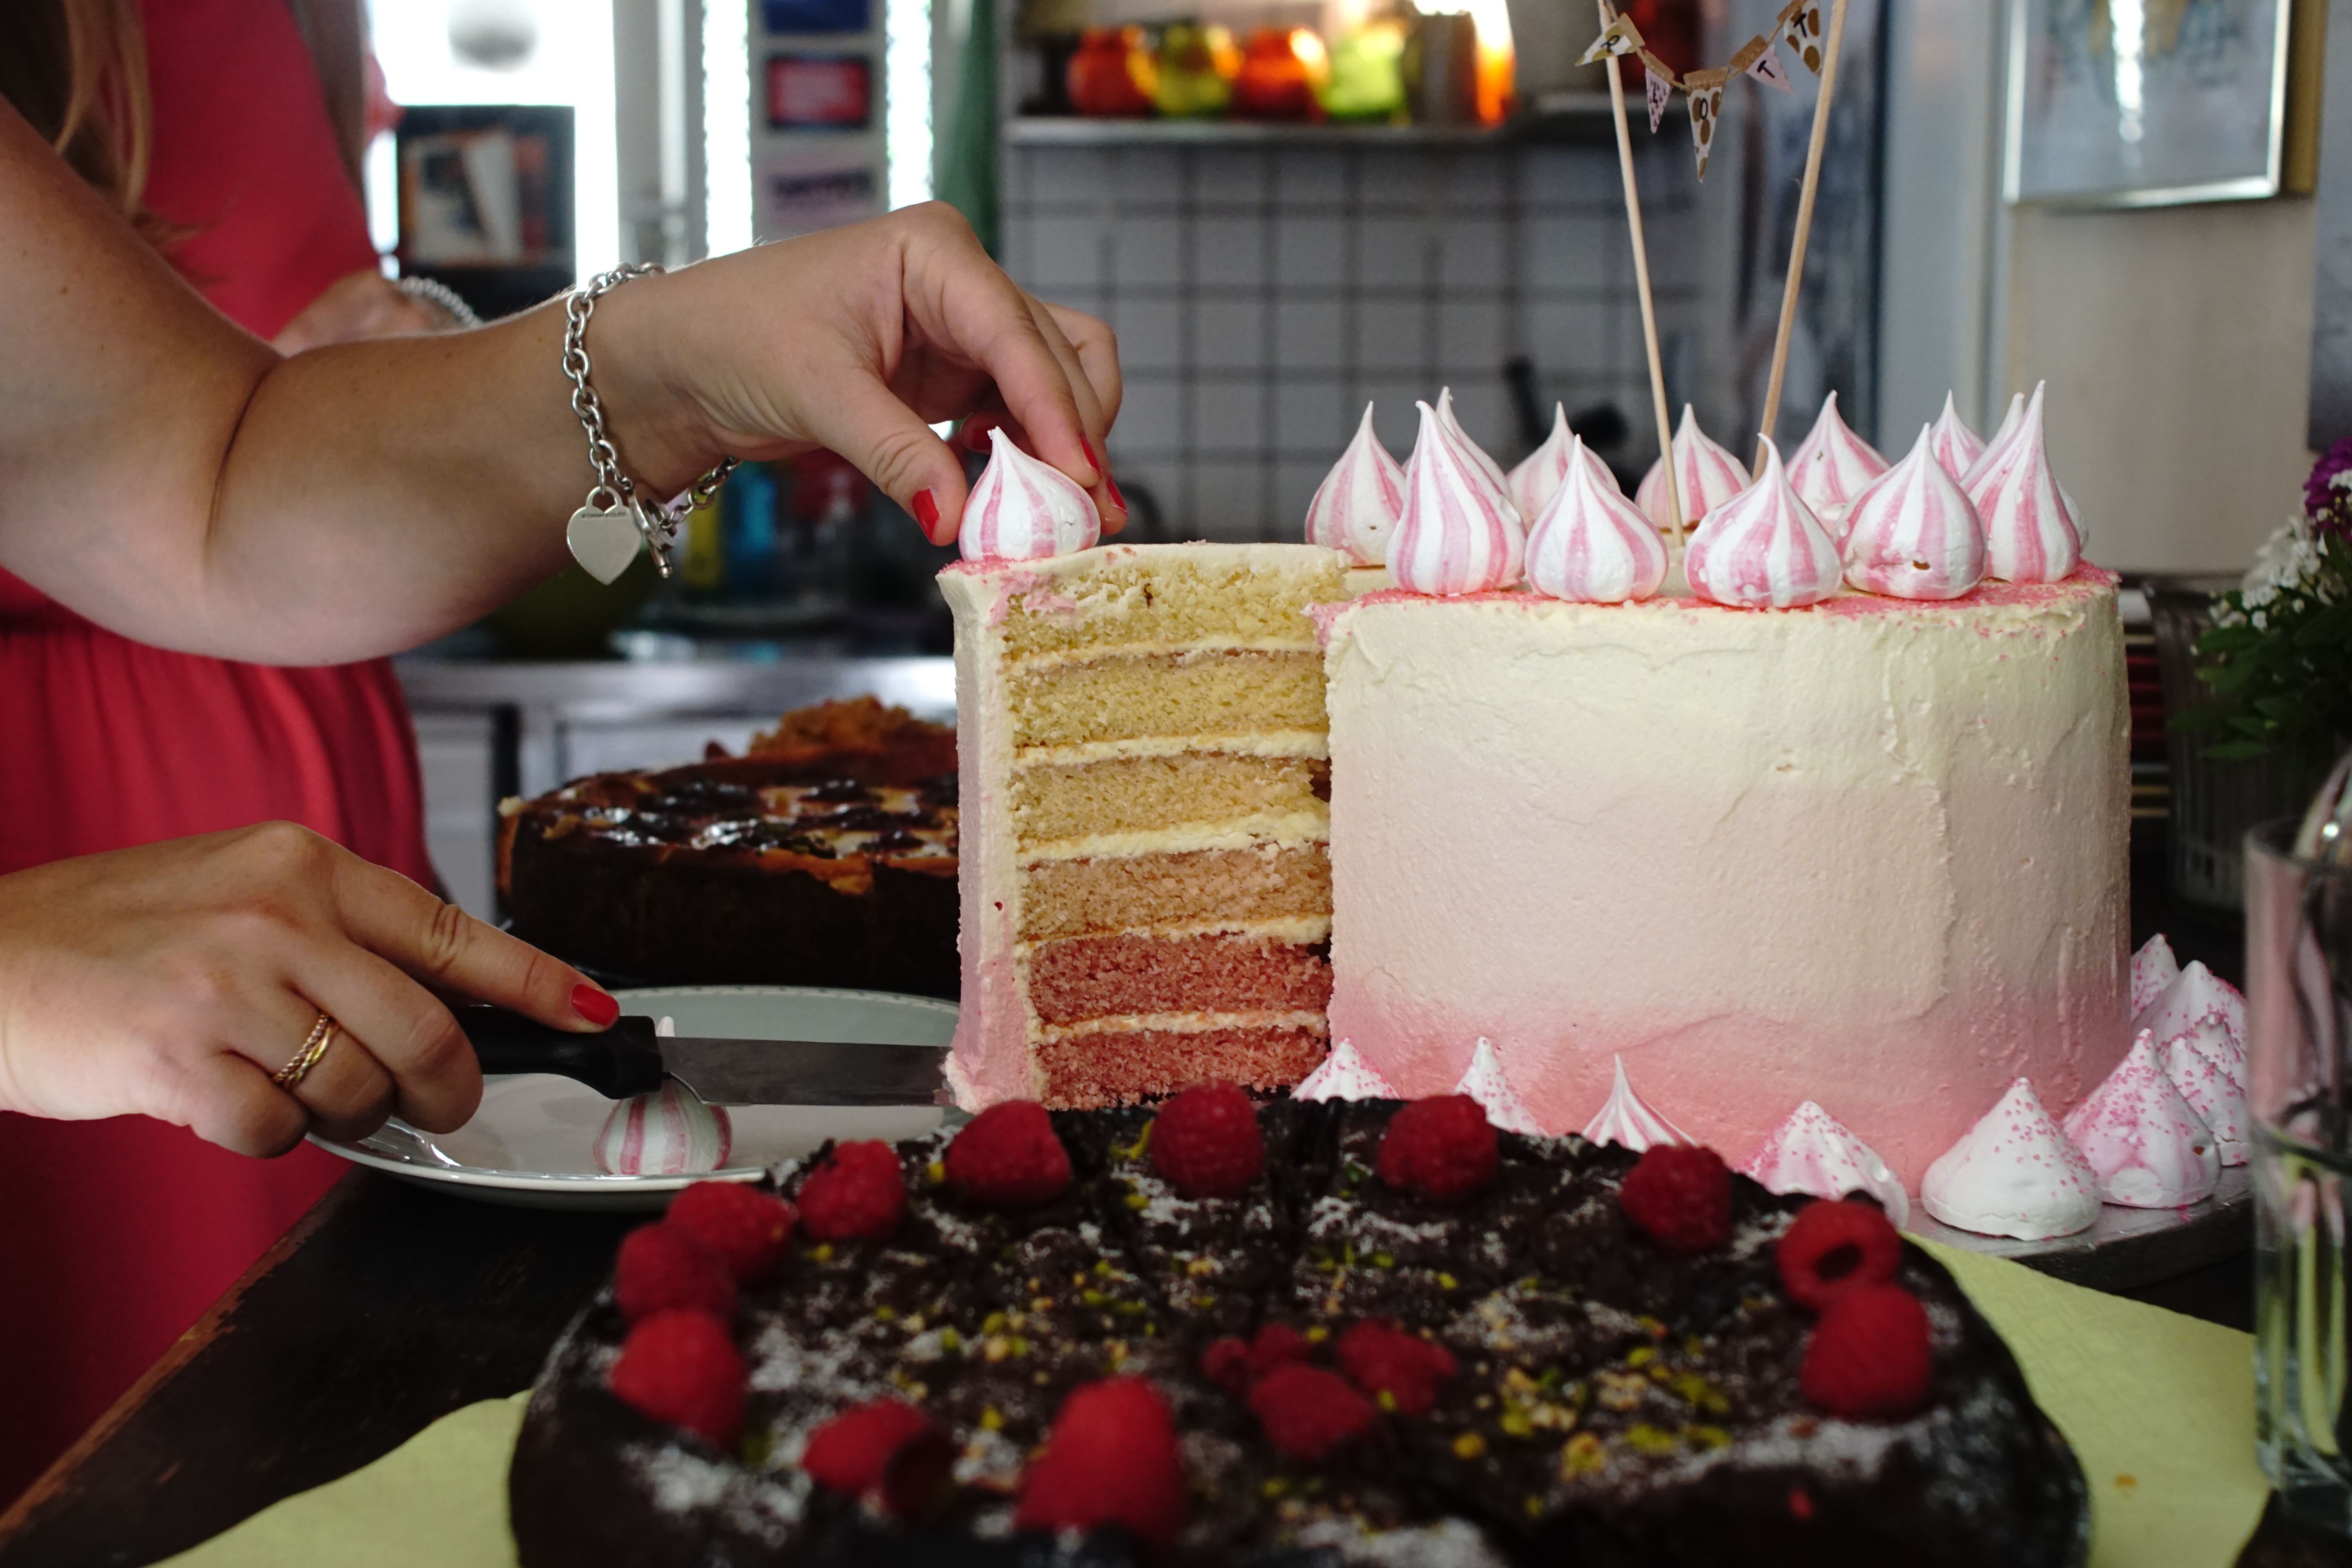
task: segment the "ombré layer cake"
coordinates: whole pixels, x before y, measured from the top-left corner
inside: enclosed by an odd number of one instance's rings
[[[956,620],[961,814],[961,1014],[950,1075],[967,1106],[1029,1097],[1060,1108],[1115,1104],[1220,1078],[1266,1089],[1295,1083],[1325,1056],[1330,873],[1323,665],[1308,608],[1344,597],[1347,557],[1312,545],[1108,546],[1037,560],[965,561],[940,577]]]

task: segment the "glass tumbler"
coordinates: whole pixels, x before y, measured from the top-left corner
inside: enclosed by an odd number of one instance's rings
[[[2352,1170],[2352,868],[2296,857],[2292,822],[2255,829],[2246,838],[2249,1096],[2253,1125],[2252,1173],[2257,1199],[2257,1430],[2261,1464],[2291,1512],[2339,1533],[2352,1534],[2352,1342],[2347,1337],[2347,1183]]]

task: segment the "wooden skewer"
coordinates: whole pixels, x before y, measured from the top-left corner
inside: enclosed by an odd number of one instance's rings
[[[1638,293],[1669,514],[1676,543],[1682,543],[1685,526],[1671,446],[1672,431],[1664,385],[1661,353],[1646,256],[1645,239],[1637,192],[1623,88],[1618,62],[1624,57],[1607,56],[1603,62],[1610,85],[1623,194],[1630,228]],[[1605,28],[1615,19],[1610,0],[1597,0],[1601,25]]]
[[[1750,472],[1760,472],[1764,463],[1764,438],[1774,434],[1783,386],[1787,357],[1814,208],[1838,68],[1848,0],[1833,0],[1824,47],[1806,163],[1759,430],[1759,442]]]

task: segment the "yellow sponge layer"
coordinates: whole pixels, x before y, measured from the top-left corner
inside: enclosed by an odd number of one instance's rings
[[[1033,766],[1015,772],[1009,805],[1018,844],[1024,848],[1059,840],[1234,821],[1255,816],[1327,815],[1328,763],[1310,759],[1254,756],[1213,752],[1114,759],[1071,765]]]
[[[1337,552],[1162,548],[1134,552],[1108,551],[1087,570],[1059,576],[1046,595],[1013,595],[998,633],[1006,658],[1125,646],[1166,646],[1209,642],[1312,648],[1316,639],[1305,609],[1313,604],[1339,602],[1348,596],[1347,559]]]
[[[1287,652],[1220,651],[1106,656],[1094,663],[1018,669],[1008,674],[1005,686],[1015,747],[1170,736],[1244,734],[1272,730],[1322,730],[1327,726],[1322,657],[1312,648]]]
[[[1318,844],[1039,862],[1024,869],[1018,939],[1026,942],[1171,926],[1212,926],[1304,917],[1328,917],[1332,904],[1328,846]]]

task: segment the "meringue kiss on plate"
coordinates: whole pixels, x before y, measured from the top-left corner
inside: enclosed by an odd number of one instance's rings
[[[1983,452],[1987,444],[1957,413],[1952,394],[1948,391],[1945,405],[1930,428],[1930,446],[1937,460],[1954,480],[1961,480]]]
[[[1837,593],[1843,567],[1836,547],[1818,520],[1790,485],[1776,447],[1765,439],[1766,465],[1755,483],[1713,510],[1691,536],[1684,563],[1692,590],[1698,597],[1731,607],[1783,609],[1817,603]]]
[[[1419,436],[1405,471],[1406,502],[1389,550],[1388,565],[1395,585],[1418,595],[1449,596],[1485,593],[1507,586],[1520,579],[1524,556],[1522,524],[1498,475],[1489,478],[1490,461],[1436,409],[1422,402]]]
[[[1686,404],[1671,443],[1676,491],[1684,526],[1688,529],[1703,521],[1716,507],[1732,499],[1749,485],[1748,471],[1733,455],[1704,434],[1697,426],[1692,406]],[[1670,531],[1675,525],[1668,508],[1663,458],[1654,461],[1635,493],[1635,504],[1661,531]]]
[[[2071,574],[2082,558],[2081,531],[2074,509],[2051,470],[2044,444],[2042,384],[2037,384],[2021,415],[2005,425],[1962,482],[1982,522],[1988,542],[1988,575],[2009,582],[2058,582]]]
[[[1793,489],[1833,533],[1844,510],[1872,480],[1887,471],[1889,465],[1885,458],[1849,428],[1838,412],[1836,392],[1828,393],[1814,426],[1789,458],[1786,466]]]
[[[1903,1185],[1882,1159],[1849,1130],[1811,1100],[1805,1100],[1766,1137],[1738,1169],[1777,1195],[1798,1192],[1832,1200],[1859,1190],[1878,1202],[1892,1224],[1901,1229],[1908,1217],[1908,1199]]]
[[[1621,1056],[1614,1058],[1612,1090],[1601,1109],[1582,1131],[1581,1136],[1591,1143],[1618,1145],[1638,1153],[1658,1144],[1692,1144],[1695,1141],[1651,1108],[1633,1090]]]
[[[1073,553],[1092,547],[1100,538],[1100,518],[1091,497],[1074,480],[1048,464],[1020,450],[999,427],[991,428],[992,456],[967,500],[960,533],[960,550],[964,560],[1035,560]]]
[[[1368,403],[1356,434],[1314,494],[1305,526],[1307,542],[1345,552],[1356,566],[1376,567],[1384,564],[1390,540],[1404,505],[1404,472],[1378,440],[1373,426],[1373,404]]]
[[[2220,1157],[2215,1137],[2168,1079],[2149,1032],[2142,1029],[2128,1053],[2098,1088],[2066,1117],[2064,1130],[2097,1174],[2104,1200],[2125,1206],[2153,1208],[2185,1206],[2210,1195],[2219,1181]]]
[[[2101,1207],[2099,1178],[2082,1152],[2045,1111],[2026,1079],[2016,1079],[2000,1101],[1927,1169],[1920,1186],[1921,1204],[1937,1221],[1979,1234],[2036,1240],[2074,1234],[2095,1223]]]
[[[1971,591],[1985,575],[1987,551],[1983,530],[1969,498],[1934,456],[1932,429],[1924,426],[1913,448],[1899,463],[1865,487],[1845,512],[1843,549],[1845,581],[1863,591],[1910,600],[1953,600]]]
[[[1507,475],[1508,491],[1523,520],[1531,527],[1567,476],[1571,454],[1580,453],[1582,461],[1591,467],[1596,479],[1611,492],[1622,496],[1613,475],[1569,427],[1562,405],[1555,404],[1555,422],[1545,441]]]
[[[1538,593],[1557,599],[1593,603],[1616,603],[1650,598],[1659,591],[1670,565],[1665,543],[1649,520],[1623,498],[1612,481],[1598,477],[1580,438],[1570,436],[1565,476],[1534,521],[1527,538],[1525,567],[1528,583]]]

